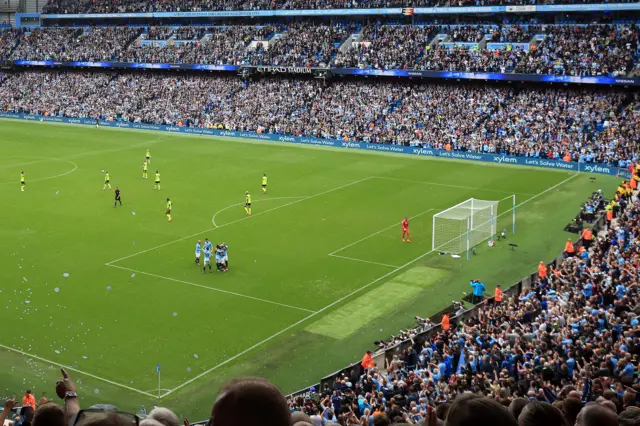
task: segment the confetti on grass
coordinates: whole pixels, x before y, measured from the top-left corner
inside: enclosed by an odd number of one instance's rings
[[[199,358],[198,354],[194,354],[194,358],[197,358],[195,359]]]
[[[68,277],[69,277],[69,273],[66,273],[66,272],[62,274],[64,278],[65,276],[65,278]]]
[[[57,294],[60,290],[60,289],[56,287],[54,290]]]

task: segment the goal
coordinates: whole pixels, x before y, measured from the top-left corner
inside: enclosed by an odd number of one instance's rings
[[[500,201],[482,200],[472,198],[465,201],[434,215],[433,219],[432,250],[454,254],[467,253],[467,257],[471,248],[486,240],[493,239],[498,228],[498,208]],[[514,206],[513,215],[515,215],[515,196],[513,196]],[[515,227],[515,217],[513,223]]]

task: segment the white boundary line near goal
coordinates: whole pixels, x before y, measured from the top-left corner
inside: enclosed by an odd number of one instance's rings
[[[302,319],[246,349],[187,381],[163,394],[158,398],[162,399],[207,375],[212,372],[257,348],[281,335],[323,312],[377,283],[434,252],[435,251],[431,250],[390,271],[359,288],[354,290],[346,295]],[[580,175],[576,173],[558,183],[536,194],[516,205],[517,208],[547,193]]]
[[[215,228],[219,228],[228,224],[219,225],[216,223],[216,219],[217,215],[225,211],[234,207],[241,206],[245,204],[243,201],[242,203],[238,203],[231,205],[219,210],[213,215],[212,219],[212,223]],[[294,196],[292,197],[278,197],[270,198],[255,200],[252,202],[270,201],[274,200],[289,199],[302,199],[309,198],[309,196]],[[265,210],[255,215],[266,213],[272,209]]]
[[[365,263],[374,264],[381,266],[389,267],[394,268],[398,268],[398,266],[362,259],[339,255],[336,253],[338,253],[361,242],[399,225],[400,224],[396,223],[383,229],[369,235],[349,244],[334,251],[328,254],[328,256],[338,258]],[[414,219],[437,209],[431,208],[414,216],[410,217],[410,219]]]
[[[0,344],[0,347],[12,352],[18,353],[24,356],[52,365],[63,368],[68,371],[75,372],[88,377],[131,391],[154,398],[159,396],[126,385],[104,378],[86,372],[67,365],[50,360],[22,351],[18,349]]]
[[[144,250],[120,258],[106,263],[105,265],[110,266],[115,263],[137,256],[141,254],[167,246],[202,234],[208,232],[239,222],[258,216],[262,214],[295,204],[327,194],[332,192],[376,178],[373,175],[344,185],[327,190],[305,198],[301,198],[285,204],[248,216],[243,217],[234,221],[229,222],[217,227],[207,229],[191,235],[187,236]]]
[[[396,181],[405,182],[425,184],[462,189],[471,190],[499,193],[506,194],[513,194],[514,192],[510,191],[506,191],[475,187],[448,184],[426,181],[422,181],[406,179],[390,177],[378,176],[374,176],[374,178],[386,180],[392,180]],[[536,194],[518,192],[516,195],[527,195],[531,196]]]
[[[333,254],[329,254],[330,257],[360,262],[370,264],[393,268],[398,268],[398,266],[396,265],[392,265],[378,262],[355,258],[344,256]]]
[[[383,229],[369,235],[349,244],[334,251],[328,254],[332,256],[337,253],[355,245],[372,237],[381,233],[387,230],[400,225],[400,223],[396,223]],[[414,219],[430,212],[436,210],[436,208],[431,208],[418,214],[413,216],[409,217],[409,219]]]
[[[308,312],[315,313],[316,311],[282,303],[270,300],[234,292],[218,288],[190,282],[170,277],[163,276],[130,268],[120,266],[111,264],[107,266],[149,276],[180,283],[226,294],[244,298],[288,308]]]

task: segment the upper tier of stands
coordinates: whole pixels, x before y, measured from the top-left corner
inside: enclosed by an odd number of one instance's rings
[[[605,3],[601,0],[590,0],[586,1],[566,0],[543,1],[529,0],[376,0],[209,0],[149,0],[145,1],[135,0],[51,0],[43,7],[43,12],[52,14],[93,13],[163,12],[190,12],[236,10],[316,9],[346,9],[369,8],[402,7],[472,6],[521,5],[548,4]],[[616,3],[634,3],[630,0],[616,0]]]
[[[128,27],[38,28],[22,33],[16,30],[0,31],[0,60],[98,61],[191,64],[358,68],[384,70],[388,69],[512,73],[581,76],[627,76],[637,74],[639,67],[638,27],[632,24],[548,25],[439,25],[321,24],[305,22],[299,23],[264,25],[235,25],[204,27]]]

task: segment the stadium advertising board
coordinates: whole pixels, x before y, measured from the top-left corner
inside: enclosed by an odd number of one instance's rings
[[[122,122],[100,121],[100,125],[106,127],[125,128],[222,137],[252,139],[289,143],[340,148],[405,154],[417,156],[436,157],[490,163],[533,166],[560,170],[621,176],[625,178],[631,177],[629,171],[625,169],[607,165],[579,163],[540,158],[514,157],[500,155],[442,150],[420,147],[368,143],[274,134],[263,134],[252,132],[240,132],[225,130],[172,126],[153,124]],[[6,118],[47,122],[88,125],[95,125],[96,121],[91,119],[44,116],[38,116],[29,114],[0,112],[0,118]]]

